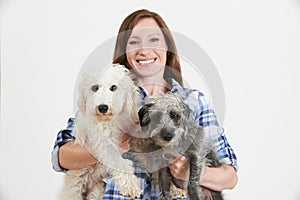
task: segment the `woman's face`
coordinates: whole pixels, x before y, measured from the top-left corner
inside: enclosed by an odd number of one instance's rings
[[[126,54],[127,60],[130,65],[134,70],[138,78],[144,78],[154,76],[160,76],[162,78],[167,58],[167,45],[162,32],[156,22],[153,18],[144,18],[139,20],[137,24],[135,25],[129,38],[127,43],[126,50]]]

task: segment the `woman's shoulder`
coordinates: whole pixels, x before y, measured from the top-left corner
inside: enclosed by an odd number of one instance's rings
[[[181,94],[184,98],[191,101],[195,101],[200,102],[205,100],[205,96],[203,92],[200,90],[196,88],[189,88],[181,86],[179,83],[174,80],[173,80],[171,88],[170,93],[177,93]]]

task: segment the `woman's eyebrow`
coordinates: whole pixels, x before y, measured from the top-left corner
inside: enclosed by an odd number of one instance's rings
[[[131,39],[138,39],[142,37],[142,36],[145,37],[160,36],[161,38],[162,34],[163,33],[149,33],[144,35],[138,34],[133,34],[128,38]]]
[[[147,37],[156,36],[162,36],[162,34],[160,33],[151,33],[147,35]]]
[[[128,38],[131,39],[139,39],[139,37],[134,35],[132,35]]]

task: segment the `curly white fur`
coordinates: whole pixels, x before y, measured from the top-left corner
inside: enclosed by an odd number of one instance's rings
[[[113,177],[116,186],[122,194],[126,195],[132,198],[140,195],[139,183],[137,178],[134,174],[134,170],[132,161],[122,158],[122,152],[119,148],[119,134],[130,127],[136,126],[135,122],[138,121],[138,110],[140,105],[138,88],[135,86],[130,73],[128,69],[121,65],[108,66],[108,69],[103,73],[97,69],[87,71],[83,76],[79,86],[79,97],[78,102],[79,112],[76,120],[74,129],[76,138],[75,143],[88,147],[93,155],[99,160],[98,164],[78,170],[70,170],[65,174],[63,187],[60,196],[60,200],[84,200],[101,199],[104,192],[104,184],[103,179],[109,175]]]

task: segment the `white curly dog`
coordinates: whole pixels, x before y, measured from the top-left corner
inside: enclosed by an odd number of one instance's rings
[[[138,111],[140,104],[138,88],[134,84],[131,73],[122,65],[115,64],[108,67],[106,71],[102,72],[98,69],[90,70],[84,73],[79,85],[78,104],[79,112],[76,118],[74,130],[76,138],[74,143],[87,147],[91,150],[93,156],[99,160],[99,163],[79,170],[70,170],[66,172],[62,189],[60,196],[60,200],[82,200],[101,199],[104,193],[104,188],[105,184],[103,179],[109,175],[111,175],[117,187],[122,194],[131,198],[138,197],[140,193],[139,183],[137,178],[134,174],[134,170],[132,161],[122,158],[122,151],[119,147],[120,133],[125,132],[130,127],[137,126],[135,122],[138,121]]]

